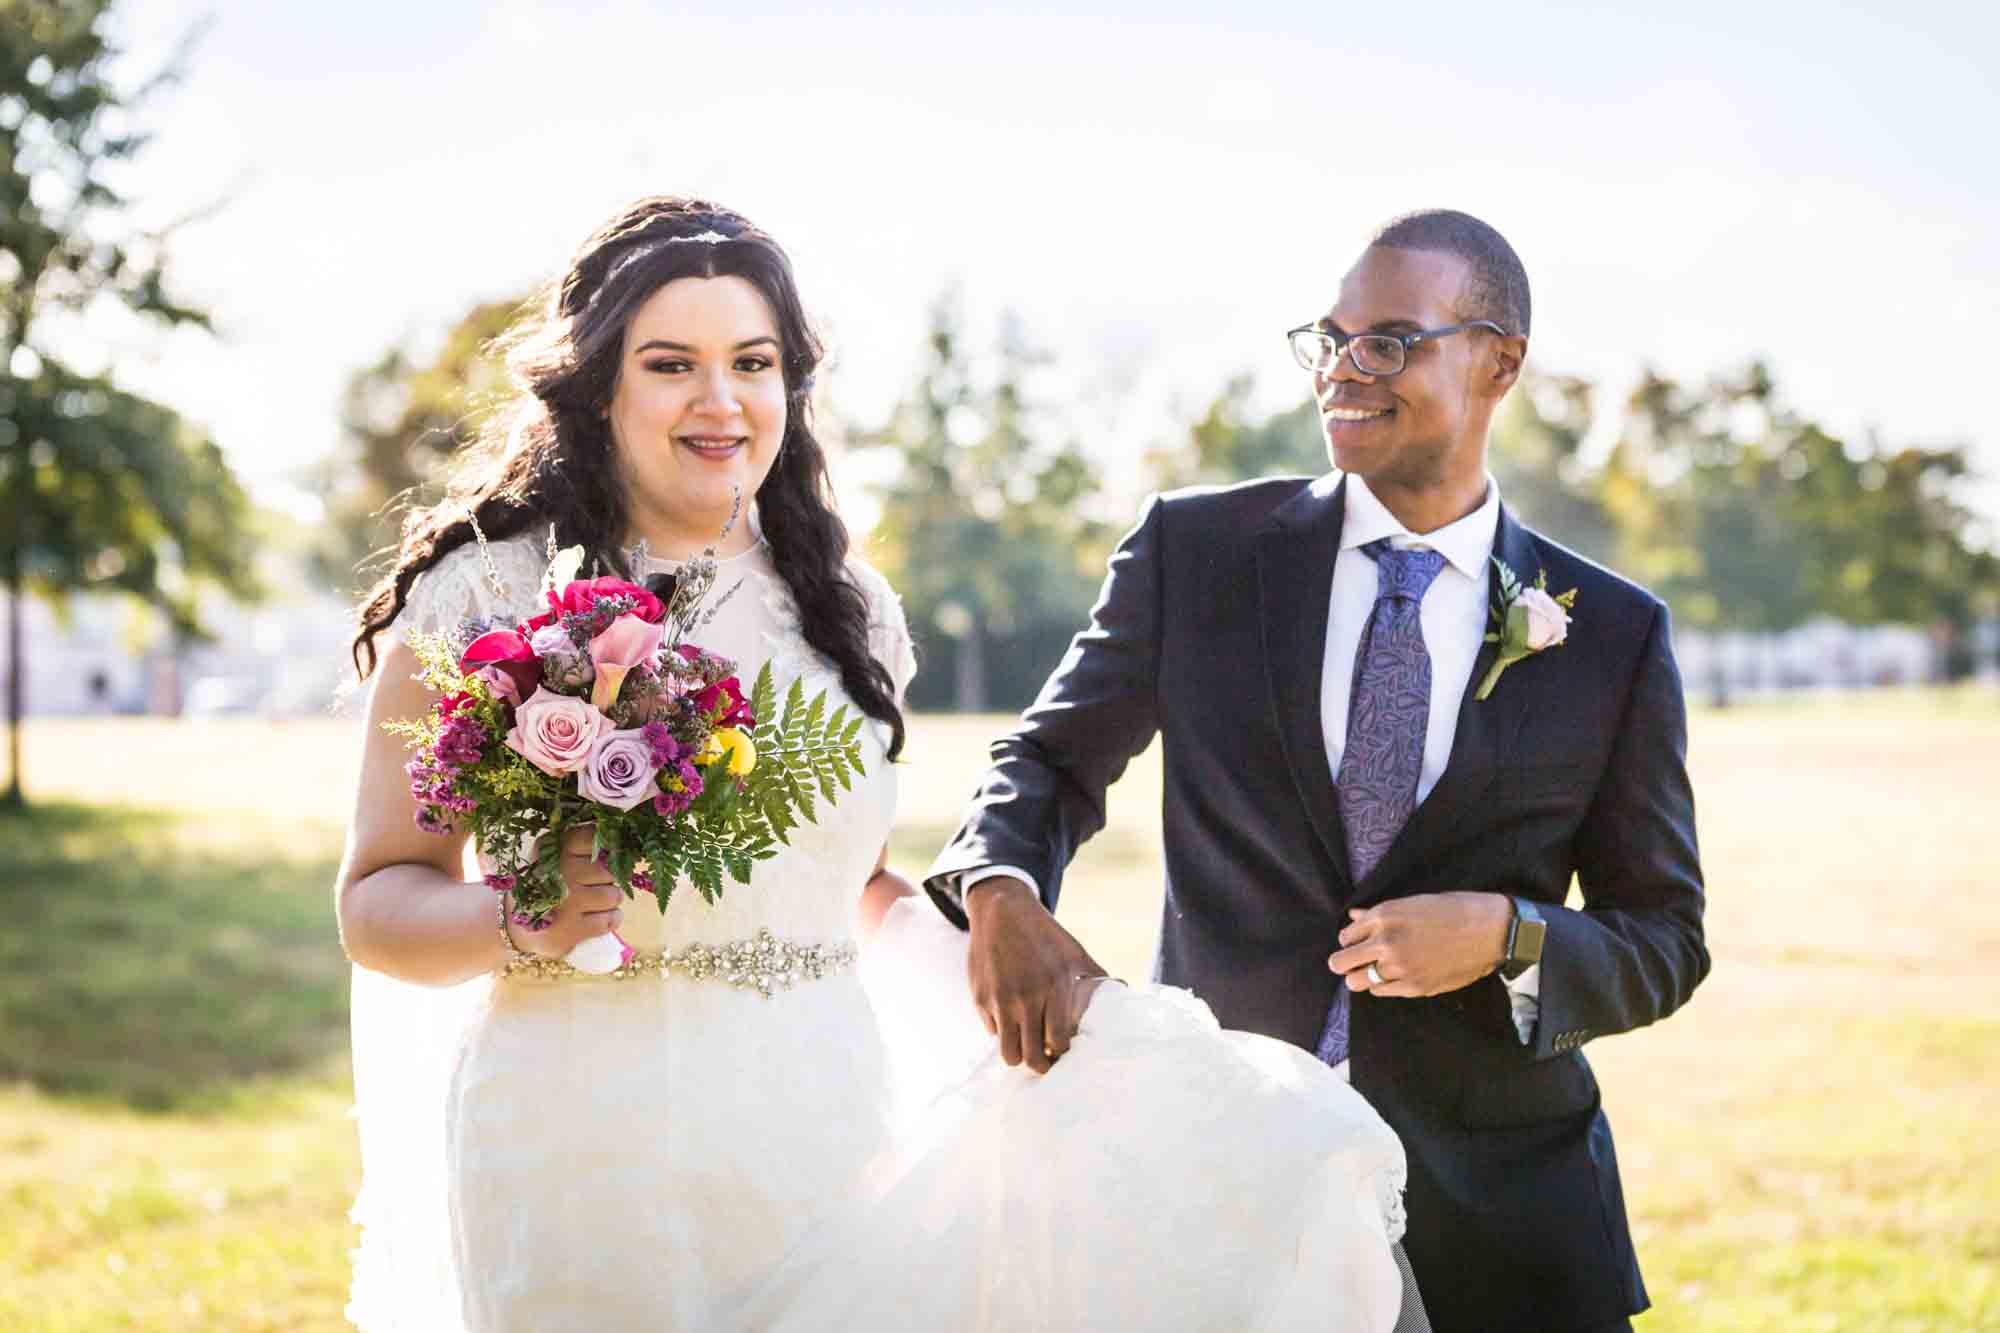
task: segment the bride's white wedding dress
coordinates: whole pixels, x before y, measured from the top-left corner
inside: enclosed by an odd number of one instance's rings
[[[900,903],[857,966],[760,990],[677,973],[618,980],[484,980],[435,991],[355,971],[355,1076],[364,1170],[350,1317],[364,1330],[653,1333],[687,1329],[1389,1329],[1403,1292],[1391,1245],[1401,1231],[1402,1149],[1362,1099],[1300,1049],[1219,1027],[1198,999],[1167,987],[1099,985],[1072,1050],[1045,1079],[1002,1065],[966,994],[964,939],[925,902]],[[855,940],[854,907],[891,826],[898,773],[883,757],[884,729],[864,726],[866,777],[712,907],[685,885],[663,916],[645,898],[628,906],[621,935],[643,954],[774,939],[836,948]],[[787,590],[762,546],[723,564],[716,594],[742,583],[698,641],[738,660],[746,680],[768,659],[778,677],[838,691],[837,675],[804,643]],[[538,609],[542,547],[517,539],[450,555],[416,585],[397,634],[451,628],[470,616],[517,618]],[[915,665],[899,605],[879,575],[855,564],[871,608],[871,646],[902,689]]]

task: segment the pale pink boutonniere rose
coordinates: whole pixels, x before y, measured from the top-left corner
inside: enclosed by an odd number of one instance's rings
[[[1491,694],[1504,670],[1517,661],[1565,643],[1577,589],[1554,596],[1547,591],[1547,570],[1539,570],[1534,585],[1525,587],[1510,567],[1496,556],[1492,559],[1499,576],[1500,604],[1490,609],[1491,626],[1484,641],[1500,645],[1498,655],[1473,696],[1482,702]]]
[[[556,777],[581,769],[599,737],[614,729],[610,720],[587,701],[539,688],[516,709],[515,724],[504,739],[505,744],[544,772]]]

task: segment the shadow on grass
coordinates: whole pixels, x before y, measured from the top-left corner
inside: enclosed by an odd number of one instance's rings
[[[328,897],[338,858],[338,829],[271,822],[265,829],[168,811],[48,804],[0,818],[0,1081],[23,1080],[52,1093],[152,1110],[208,1108],[228,1104],[249,1080],[320,1066],[346,1044],[347,967],[338,945]]]

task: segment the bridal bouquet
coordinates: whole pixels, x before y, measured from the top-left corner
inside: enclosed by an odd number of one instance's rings
[[[637,584],[610,577],[579,579],[582,549],[554,553],[543,584],[548,609],[511,627],[471,621],[457,632],[418,637],[412,647],[438,700],[423,719],[387,724],[417,752],[407,767],[420,828],[440,835],[463,826],[492,867],[488,887],[509,896],[512,921],[529,930],[545,929],[566,892],[560,861],[564,830],[591,824],[594,850],[627,895],[651,891],[663,911],[682,875],[712,903],[728,878],[747,884],[753,862],[773,856],[793,828],[814,818],[814,792],[831,803],[862,769],[858,735],[864,718],[843,705],[827,711],[824,691],[806,699],[801,682],[792,680],[781,705],[768,663],[746,696],[733,664],[688,639],[719,610],[700,611],[717,571],[712,551],[686,565],[662,597]]]

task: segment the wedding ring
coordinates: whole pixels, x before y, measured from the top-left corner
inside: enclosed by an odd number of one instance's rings
[[[1372,987],[1384,985],[1385,981],[1375,962],[1371,962],[1367,967],[1366,975]]]

